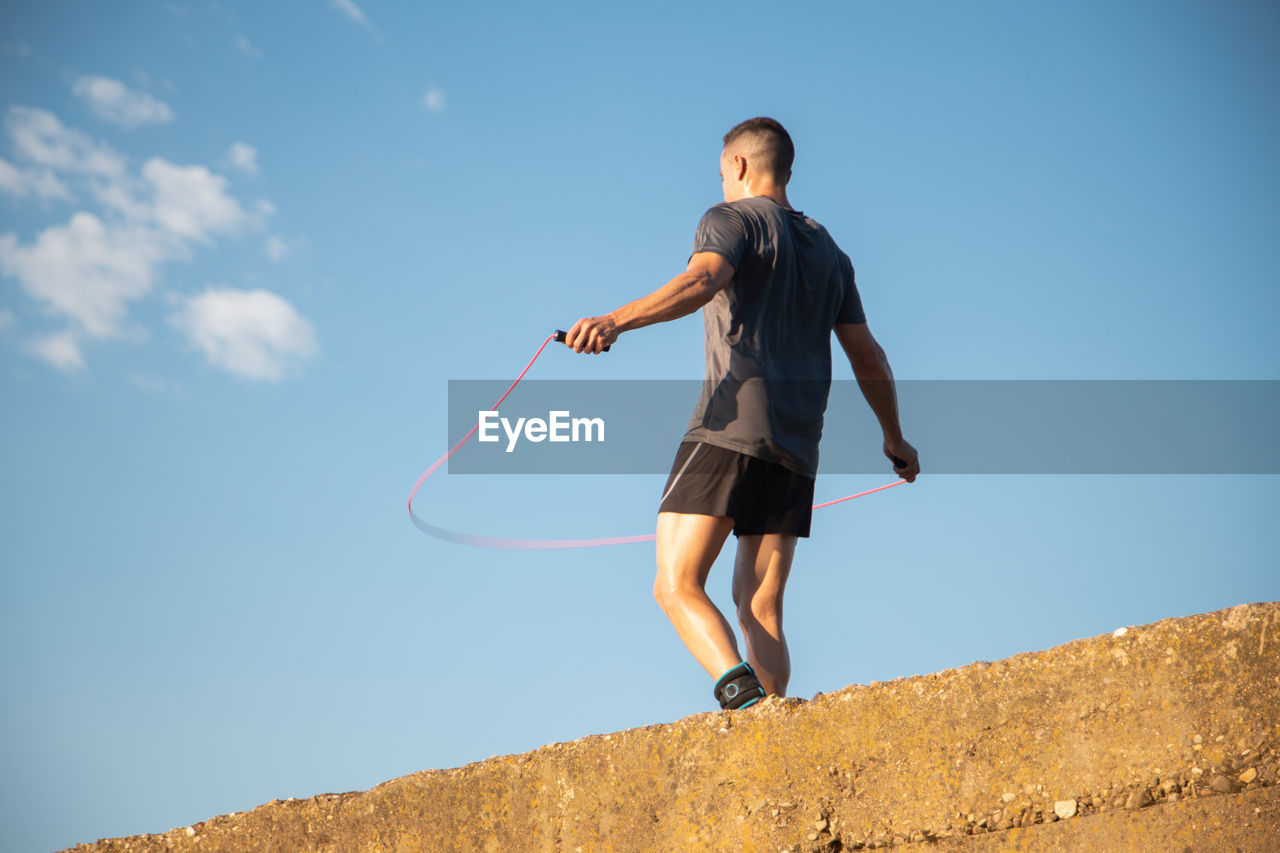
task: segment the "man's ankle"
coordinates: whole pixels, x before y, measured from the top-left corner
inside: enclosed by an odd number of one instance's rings
[[[748,663],[742,662],[726,671],[717,682],[714,689],[714,695],[722,709],[731,710],[746,708],[764,698],[766,694],[756,674]]]

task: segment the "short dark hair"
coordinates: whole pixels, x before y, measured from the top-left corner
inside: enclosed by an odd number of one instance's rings
[[[760,165],[763,170],[773,174],[775,178],[786,179],[789,175],[794,161],[795,151],[791,137],[783,126],[777,120],[767,117],[755,117],[742,122],[732,128],[724,137],[724,148],[728,149],[732,143],[743,141],[755,155],[763,161]]]

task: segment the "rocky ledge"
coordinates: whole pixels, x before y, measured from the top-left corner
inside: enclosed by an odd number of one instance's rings
[[[617,851],[754,851],[798,853],[912,847],[957,851],[1056,850],[1280,850],[1280,603],[1264,603],[1132,627],[1042,651],[889,682],[853,686],[806,701],[772,698],[747,711],[698,714],[677,722],[582,739],[448,770],[424,771],[365,791],[281,801],[163,833],[78,845],[76,851],[543,851],[559,853]]]

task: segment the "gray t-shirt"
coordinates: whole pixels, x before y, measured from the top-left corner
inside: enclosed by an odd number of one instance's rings
[[[704,307],[706,378],[684,440],[701,441],[776,462],[803,476],[817,476],[818,449],[831,381],[831,337],[834,324],[866,322],[851,263],[821,224],[764,196],[715,205],[705,213],[698,226],[692,252],[714,252],[725,257],[735,268],[734,278]]]

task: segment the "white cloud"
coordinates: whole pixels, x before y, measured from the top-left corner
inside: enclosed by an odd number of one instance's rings
[[[291,303],[271,291],[210,288],[200,295],[186,299],[171,320],[205,356],[210,365],[256,380],[279,380],[292,368],[315,355],[318,349],[312,324],[298,313]]]
[[[275,209],[267,200],[259,200],[252,212],[246,211],[228,191],[229,181],[223,176],[199,165],[181,166],[160,158],[152,158],[143,165],[140,176],[126,175],[107,182],[95,182],[92,188],[93,195],[103,204],[134,224],[153,227],[159,235],[179,244],[187,241],[210,243],[212,236],[236,234],[246,227],[257,227]]]
[[[43,110],[13,105],[6,116],[5,125],[20,158],[39,166],[72,173],[107,178],[121,177],[125,170],[125,160],[107,145],[97,143],[79,131],[65,127],[53,114]]]
[[[123,221],[113,216],[109,221],[82,209],[65,224],[48,227],[27,244],[21,244],[13,233],[0,234],[0,273],[16,279],[25,293],[48,310],[73,322],[75,334],[91,337],[116,337],[123,334],[129,304],[151,291],[159,263],[188,254],[184,236],[157,224],[157,191],[127,174],[123,157],[77,131],[64,127],[52,113],[24,107],[11,107],[4,122],[22,167],[0,160],[0,183],[10,192],[72,199],[63,177],[87,181],[93,194],[108,207],[125,214]],[[54,336],[34,344],[31,352],[60,365],[73,365],[81,360],[77,339]]]
[[[245,36],[239,35],[234,38],[232,44],[238,51],[248,57],[256,59],[261,58],[264,54],[262,50],[252,45]]]
[[[96,183],[92,186],[92,194],[102,204],[131,221],[138,222],[150,221],[152,214],[151,205],[142,197],[146,190],[140,179],[129,175],[110,182]]]
[[[30,352],[60,370],[67,372],[83,369],[85,364],[78,342],[72,332],[66,331],[31,340],[27,345]]]
[[[157,157],[144,164],[141,181],[120,181],[99,189],[98,199],[124,216],[123,221],[105,221],[90,211],[76,212],[67,225],[48,227],[30,245],[21,245],[13,234],[0,235],[0,271],[17,279],[26,293],[55,312],[72,320],[90,337],[116,337],[122,334],[129,304],[149,295],[162,263],[190,256],[189,242],[211,243],[213,236],[234,233],[253,223],[253,219],[226,190],[227,180],[200,166],[177,166]]]
[[[42,198],[53,199],[72,200],[71,192],[49,169],[21,169],[0,157],[0,190],[22,197],[33,194]]]
[[[15,195],[25,195],[29,190],[26,175],[4,159],[0,157],[0,189]]]
[[[264,198],[246,207],[231,194],[228,179],[202,165],[180,165],[155,156],[133,170],[115,151],[64,125],[50,113],[24,107],[11,107],[4,123],[13,144],[15,161],[0,159],[0,192],[71,199],[73,189],[101,208],[80,209],[64,224],[48,226],[24,244],[15,233],[0,233],[0,274],[15,279],[24,293],[54,316],[69,323],[64,331],[28,343],[26,351],[66,371],[84,365],[81,347],[93,339],[131,337],[142,331],[128,318],[132,305],[152,294],[166,264],[191,257],[193,246],[262,226],[276,208]],[[240,311],[263,322],[226,333],[210,319],[226,316],[226,298],[216,294],[207,301],[190,303],[188,326],[212,362],[245,374],[277,379],[286,364],[305,355],[314,344],[309,325],[287,303],[273,296],[283,308],[253,296]],[[237,142],[227,157],[241,169],[256,167],[256,150]],[[291,251],[290,244],[283,240],[267,254]]]
[[[177,92],[177,85],[167,76],[155,80],[145,72],[140,70],[133,71],[134,77],[138,84],[145,88],[159,87],[169,92]]]
[[[182,238],[207,243],[212,235],[234,233],[246,224],[248,217],[238,201],[226,192],[228,181],[222,176],[211,172],[203,166],[178,166],[159,158],[153,158],[143,165],[142,174],[153,194],[153,216],[156,223],[163,229]]]
[[[80,212],[75,214],[67,225],[47,228],[29,245],[20,245],[13,234],[0,235],[0,272],[17,279],[25,292],[57,313],[75,321],[91,337],[113,337],[121,334],[128,304],[146,295],[151,289],[156,265],[173,254],[174,248],[153,231],[129,225],[106,224],[92,213]]]
[[[147,94],[129,89],[125,84],[115,79],[98,76],[82,76],[74,84],[73,93],[87,103],[96,116],[128,129],[151,123],[166,123],[172,120],[173,112],[167,104]]]
[[[259,170],[256,159],[258,151],[252,146],[241,142],[235,142],[231,146],[226,158],[229,164],[242,171],[249,174],[257,174]]]
[[[378,42],[383,42],[383,37],[376,27],[369,21],[360,6],[353,0],[330,0],[330,6],[341,13],[351,21],[363,27],[371,33]]]
[[[424,95],[423,104],[430,110],[434,112],[439,112],[443,110],[445,106],[445,93],[439,87],[430,87]]]
[[[132,383],[141,390],[148,393],[157,393],[168,390],[169,384],[163,379],[145,374],[134,374],[131,378]]]
[[[364,25],[368,25],[367,19],[360,7],[352,0],[331,0],[330,4],[332,8],[336,9],[341,12],[354,22]]]
[[[265,245],[265,251],[271,261],[278,262],[294,252],[303,242],[299,240],[291,241],[273,235],[266,240]]]

